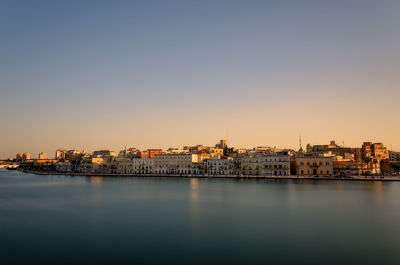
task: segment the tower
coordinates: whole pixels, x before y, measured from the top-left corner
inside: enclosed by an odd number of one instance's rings
[[[299,152],[302,153],[303,151],[302,145],[301,134],[299,137]]]

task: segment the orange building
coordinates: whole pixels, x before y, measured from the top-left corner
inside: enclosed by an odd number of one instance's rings
[[[30,153],[24,153],[22,159],[23,157],[23,161],[29,160],[31,157]]]
[[[389,159],[389,154],[387,148],[381,143],[364,142],[361,149],[362,158],[365,159],[369,157],[370,158],[375,158],[379,160],[382,160]]]
[[[43,160],[47,159],[47,154],[42,152],[43,153],[39,153],[38,158],[39,160]]]
[[[163,154],[163,151],[160,149],[149,149],[146,151],[141,151],[137,152],[136,157],[139,158],[154,158],[155,155],[159,155]]]
[[[23,161],[23,153],[18,153],[16,156],[16,160],[19,161]]]

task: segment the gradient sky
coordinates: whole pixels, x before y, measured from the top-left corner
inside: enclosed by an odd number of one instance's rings
[[[304,143],[322,144],[334,139],[349,146],[360,146],[363,141],[379,141],[400,151],[400,108],[400,1],[254,1],[38,1],[0,1],[0,103],[1,119],[0,158],[5,158],[19,152],[30,152],[35,156],[39,152],[53,153],[59,147],[91,151],[104,148],[119,150],[126,145],[141,148],[167,147],[200,144],[211,145],[223,138],[228,138],[228,144],[243,147],[262,145],[297,148],[300,133]]]

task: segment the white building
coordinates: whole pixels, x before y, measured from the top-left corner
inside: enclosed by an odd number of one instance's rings
[[[58,160],[65,160],[66,152],[66,150],[64,149],[58,149],[55,154],[55,159]]]
[[[117,173],[122,174],[152,174],[154,169],[154,159],[150,158],[142,157],[144,158],[133,158],[131,161],[130,159],[122,160],[118,161],[117,172]]]
[[[133,171],[134,174],[150,174],[154,173],[154,158],[151,158],[143,157],[141,158],[136,158],[132,159]]]
[[[233,175],[233,164],[234,166],[233,158],[228,157],[228,158],[213,157],[206,160],[206,170],[209,175]]]
[[[196,171],[197,173],[198,167],[194,166],[194,164],[199,162],[199,156],[196,154],[162,154],[160,155],[155,155],[153,159],[154,159],[154,173],[159,174],[195,174]]]
[[[122,159],[118,161],[117,172],[119,174],[133,174],[133,164],[132,160],[127,159],[125,160]]]
[[[60,162],[60,161],[55,164],[56,167],[56,171],[59,172],[71,172],[72,168],[72,165],[70,161]]]
[[[249,154],[244,156],[240,156],[237,160],[239,165],[235,169],[236,174],[249,175],[272,176],[285,176],[290,175],[290,155],[285,153],[275,153],[267,155],[255,154]]]
[[[235,167],[235,173],[239,175],[261,175],[262,163],[262,156],[261,154],[253,153],[248,153],[240,156],[236,159],[238,166],[236,169]]]
[[[290,155],[286,154],[272,154],[270,155],[264,156],[262,157],[261,168],[261,173],[262,175],[273,176],[286,176],[290,175]]]

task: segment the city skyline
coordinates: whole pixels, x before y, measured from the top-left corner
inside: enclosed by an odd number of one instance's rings
[[[227,138],[230,144],[240,147],[251,147],[265,145],[297,149],[300,134],[304,144],[326,143],[333,138],[347,146],[360,146],[364,141],[383,142],[389,149],[400,150],[397,101],[400,95],[400,33],[399,1],[374,2],[354,1],[337,1],[329,3],[314,1],[297,1],[293,3],[263,1],[204,1],[200,3],[184,1],[109,2],[105,1],[67,2],[37,1],[1,1],[0,6],[0,70],[0,111],[2,118],[0,145],[0,158],[4,159],[21,152],[52,154],[59,147],[90,151],[104,148],[118,150],[126,145],[141,148],[165,148],[196,144],[212,145],[216,139]]]
[[[180,150],[182,151],[186,148],[200,146],[209,147],[213,147],[219,144],[200,144],[198,143],[189,145],[188,144],[177,146],[178,145],[173,146],[163,147],[158,146],[146,147],[141,147],[130,145],[126,145],[122,147],[118,148],[110,148],[105,146],[101,148],[93,149],[89,150],[84,148],[80,149],[76,147],[72,148],[60,146],[57,149],[46,152],[30,153],[32,152],[23,151],[17,153],[9,156],[7,158],[14,159],[20,156],[25,155],[29,155],[28,161],[30,158],[37,159],[42,159],[46,160],[47,158],[51,159],[56,157],[55,153],[61,150],[67,151],[68,150],[72,151],[75,150],[82,153],[91,154],[95,152],[106,151],[116,152],[116,154],[123,151],[127,149],[132,149],[144,151],[153,150],[160,150],[164,151],[175,150]],[[348,148],[358,148],[362,145],[347,145],[343,142],[339,142],[335,140],[332,140],[322,143],[303,142],[301,136],[300,136],[298,140],[298,147],[287,147],[272,145],[265,145],[243,146],[236,146],[229,143],[226,139],[221,140],[219,141],[224,141],[228,148],[240,149],[247,150],[255,150],[258,148],[270,148],[280,150],[292,150],[296,152],[300,150],[306,150],[307,146],[321,145],[325,145],[328,143],[336,145],[341,147]],[[390,146],[386,146],[387,150],[397,152]],[[361,144],[369,143],[380,143],[382,142],[365,141]],[[1,157],[0,159],[7,159]],[[44,158],[40,158],[41,155]]]

